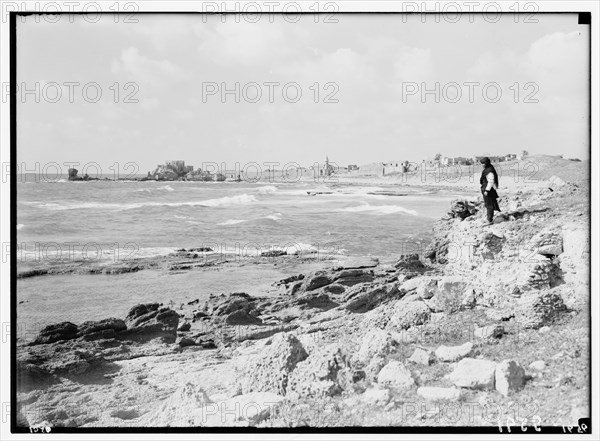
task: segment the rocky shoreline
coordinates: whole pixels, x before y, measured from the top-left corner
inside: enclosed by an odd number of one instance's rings
[[[20,341],[17,350],[18,422],[24,426],[110,427],[251,426],[267,427],[344,426],[351,424],[367,426],[493,426],[514,424],[543,425],[575,424],[578,418],[589,416],[589,197],[577,183],[553,180],[545,187],[506,191],[501,212],[492,226],[483,226],[484,211],[478,201],[456,201],[447,216],[435,224],[432,242],[423,255],[404,255],[391,264],[371,258],[357,258],[272,282],[277,295],[261,297],[238,292],[172,306],[156,303],[133,305],[126,316],[78,324],[63,322],[44,328],[33,342]],[[158,269],[187,270],[211,263],[189,250],[181,250],[161,262]],[[143,270],[151,261],[136,261],[121,265],[114,273]],[[448,415],[448,405],[474,412]],[[30,268],[21,277],[41,275]],[[291,256],[264,256],[284,260]]]

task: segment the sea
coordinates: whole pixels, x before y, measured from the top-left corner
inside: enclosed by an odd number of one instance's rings
[[[160,301],[169,304],[178,304],[213,294],[243,291],[253,295],[264,295],[276,281],[293,273],[315,270],[322,261],[368,256],[390,261],[403,254],[420,253],[430,241],[434,222],[447,212],[451,201],[460,195],[400,185],[392,186],[343,185],[312,182],[277,183],[271,182],[101,181],[73,182],[58,180],[51,182],[17,182],[17,266],[36,260],[48,260],[55,264],[65,261],[98,260],[114,261],[164,255],[181,248],[205,248],[228,255],[234,254],[242,265],[181,273],[147,270],[115,276],[66,274],[18,279],[17,291],[19,324],[28,326],[33,322],[37,327],[64,320],[76,322],[124,316],[135,303]],[[286,269],[274,259],[266,265],[260,254],[274,250],[314,259],[316,263],[309,267]]]
[[[17,186],[17,240],[24,252],[38,250],[49,257],[68,256],[79,254],[89,258],[109,258],[117,252],[120,258],[144,257],[168,253],[181,248],[205,247],[224,252],[255,254],[271,250],[283,250],[290,254],[307,254],[323,251],[352,256],[374,256],[383,257],[407,253],[418,244],[427,244],[433,223],[448,211],[449,203],[457,195],[427,192],[415,187],[333,186],[309,182],[279,183],[156,181],[102,181],[72,182],[21,182]]]

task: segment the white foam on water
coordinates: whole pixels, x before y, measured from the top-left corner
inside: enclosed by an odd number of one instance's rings
[[[230,219],[223,222],[216,224],[222,226],[233,225],[245,222],[247,222],[247,220],[242,220]]]
[[[274,193],[278,191],[278,188],[274,186],[270,185],[269,186],[265,186],[259,187],[256,189],[260,194],[270,194]]]
[[[59,211],[63,210],[82,209],[104,209],[125,210],[155,206],[169,206],[173,207],[184,206],[198,206],[215,207],[247,204],[258,201],[254,195],[242,194],[241,195],[227,196],[219,198],[200,201],[166,202],[145,202],[124,204],[110,203],[103,203],[91,202],[70,204],[42,203],[37,203],[38,207]]]
[[[282,214],[280,213],[273,213],[275,214],[265,216],[266,219],[272,219],[270,220],[278,221],[282,219]]]
[[[401,206],[393,205],[378,205],[362,204],[362,205],[344,208],[339,210],[345,212],[363,212],[370,213],[378,215],[385,215],[398,213],[402,213],[409,214],[414,216],[418,216],[418,212],[414,210],[408,209]]]

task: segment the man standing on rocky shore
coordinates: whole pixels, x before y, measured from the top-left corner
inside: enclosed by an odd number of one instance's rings
[[[494,211],[501,211],[497,202],[498,196],[496,190],[499,184],[498,176],[495,168],[488,157],[485,157],[480,160],[484,168],[480,180],[482,194],[487,211],[487,224],[490,225],[493,223],[493,219]]]

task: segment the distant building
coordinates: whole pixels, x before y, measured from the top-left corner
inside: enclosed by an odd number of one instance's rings
[[[352,171],[359,170],[359,167],[358,166],[354,164],[349,164],[351,165],[348,165],[347,169],[349,170],[347,171]]]
[[[479,163],[482,158],[487,157],[489,158],[491,163],[505,162],[505,156],[492,156],[486,155],[484,156],[473,156],[472,159],[474,163]]]
[[[470,161],[470,158],[462,157],[461,156],[457,157],[452,157],[442,156],[444,157],[440,158],[440,163],[445,166],[458,165],[469,165]]]
[[[505,161],[513,161],[517,159],[517,155],[515,154],[507,154],[505,157]]]
[[[334,173],[336,172],[335,168],[329,161],[328,156],[326,156],[326,160],[324,165],[320,170],[320,175],[323,176],[330,176]]]

